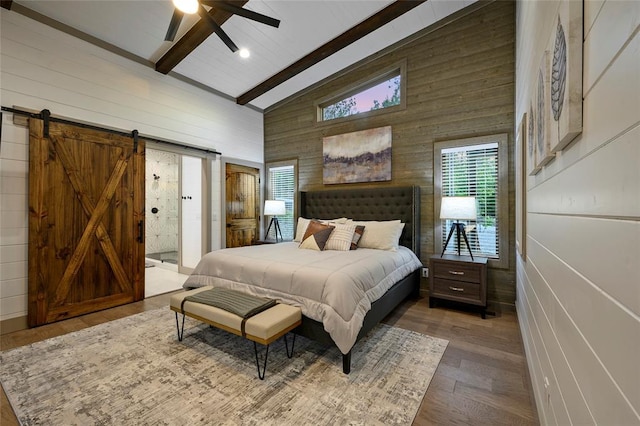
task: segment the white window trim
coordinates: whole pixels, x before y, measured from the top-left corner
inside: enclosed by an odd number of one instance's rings
[[[442,222],[439,218],[442,194],[442,175],[441,154],[443,149],[475,145],[494,142],[498,142],[498,208],[499,236],[498,240],[499,248],[499,259],[489,258],[489,266],[494,268],[509,269],[509,208],[508,203],[509,199],[508,188],[508,137],[507,133],[477,137],[444,141],[434,143],[434,228],[435,252],[438,254],[442,252]]]

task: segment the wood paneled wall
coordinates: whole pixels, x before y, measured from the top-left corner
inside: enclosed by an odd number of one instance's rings
[[[492,3],[441,28],[423,30],[423,35],[402,46],[372,58],[356,68],[351,69],[265,112],[264,120],[265,138],[265,162],[298,158],[300,190],[322,189],[322,137],[390,125],[393,133],[392,152],[392,180],[377,185],[419,185],[421,189],[421,245],[422,261],[426,266],[430,255],[434,253],[433,143],[439,141],[500,133],[509,134],[509,244],[513,248],[514,236],[513,134],[514,120],[515,7],[512,1],[500,1]],[[315,101],[342,89],[404,59],[407,64],[407,106],[405,110],[337,123],[316,123]],[[515,298],[515,261],[512,248],[508,269],[491,269],[488,300],[513,305]],[[350,183],[349,187],[372,185]],[[422,287],[427,288],[427,281],[423,278]]]

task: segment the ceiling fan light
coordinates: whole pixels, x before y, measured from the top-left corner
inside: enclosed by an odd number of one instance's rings
[[[186,14],[193,14],[197,12],[199,5],[198,0],[172,0],[175,7],[179,10]]]

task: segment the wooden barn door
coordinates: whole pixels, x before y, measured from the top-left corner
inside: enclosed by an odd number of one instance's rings
[[[251,245],[259,238],[259,217],[260,211],[259,198],[259,169],[248,167],[228,163],[225,170],[226,174],[226,248]]]
[[[28,320],[30,326],[36,326],[144,299],[144,142],[140,140],[135,148],[133,138],[73,125],[49,122],[48,137],[43,134],[44,121],[30,118],[29,214]]]

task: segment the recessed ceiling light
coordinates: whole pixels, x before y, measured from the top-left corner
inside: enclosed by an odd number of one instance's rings
[[[244,48],[241,48],[239,52],[240,57],[244,58],[248,58],[250,55],[250,53],[248,49]]]

